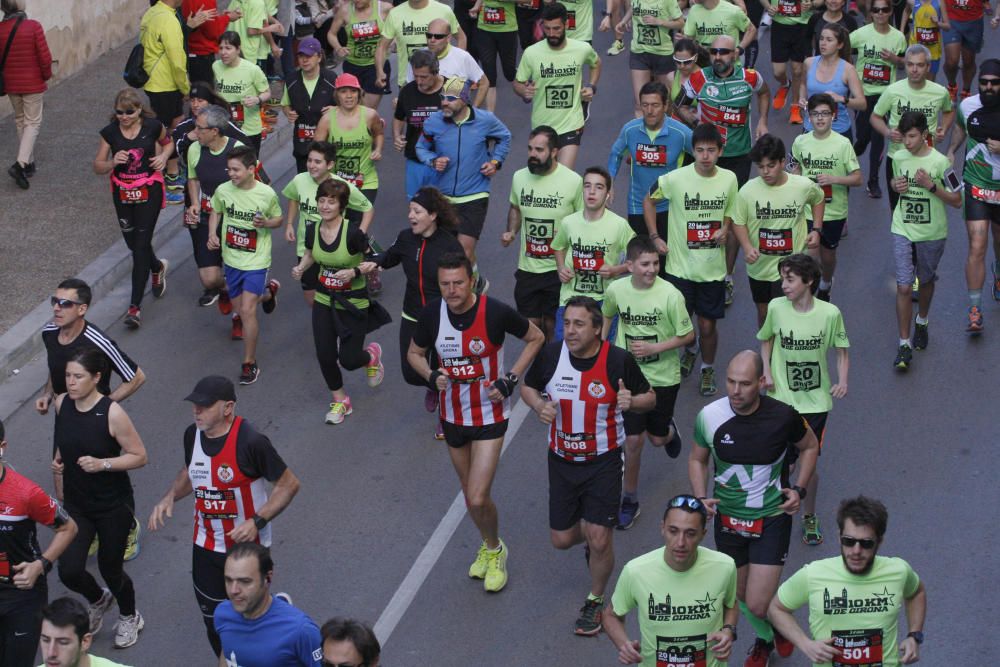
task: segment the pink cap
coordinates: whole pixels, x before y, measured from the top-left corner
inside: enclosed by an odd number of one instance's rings
[[[361,86],[359,80],[355,75],[348,73],[341,73],[336,79],[334,84],[336,89],[345,88],[354,88],[360,90]]]

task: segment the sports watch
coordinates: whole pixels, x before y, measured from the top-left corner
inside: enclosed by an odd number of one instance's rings
[[[807,489],[800,486],[796,485],[791,487],[794,490],[798,493],[800,500],[804,500],[807,495]]]

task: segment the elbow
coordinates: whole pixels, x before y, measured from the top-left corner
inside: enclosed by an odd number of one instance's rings
[[[146,380],[146,376],[144,372],[141,368],[138,368],[135,373],[135,375],[131,382],[131,383],[136,390],[143,385]]]

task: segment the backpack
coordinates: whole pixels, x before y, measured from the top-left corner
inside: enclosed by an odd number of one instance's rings
[[[150,73],[147,73],[144,67],[145,50],[141,40],[142,36],[140,34],[140,40],[132,49],[126,62],[123,72],[123,78],[128,86],[139,89],[143,88],[150,78]],[[165,54],[164,52],[157,60],[154,64],[154,69]]]
[[[0,56],[0,96],[5,96],[6,94],[5,85],[3,75],[3,70],[17,30],[24,18],[20,16],[12,29],[4,48],[2,56]]]

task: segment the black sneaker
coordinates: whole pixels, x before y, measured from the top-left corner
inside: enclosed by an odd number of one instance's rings
[[[19,162],[15,162],[8,170],[8,174],[13,178],[18,186],[22,189],[29,190],[30,184],[24,171],[24,167]]]
[[[260,372],[259,368],[255,362],[247,363],[242,364],[241,374],[238,382],[242,385],[247,385],[255,383],[259,377]]]
[[[138,306],[130,306],[123,321],[124,325],[128,328],[133,330],[138,329],[141,325],[141,312]]]
[[[924,350],[927,348],[929,340],[928,324],[923,324],[915,323],[913,338],[912,340],[914,349],[919,350]]]
[[[198,300],[198,305],[202,307],[207,307],[213,305],[219,301],[219,294],[218,290],[212,289],[205,289],[203,293]]]
[[[34,162],[32,162],[24,166],[23,171],[25,176],[29,178],[33,177],[36,173],[36,166]]]
[[[580,610],[580,614],[575,624],[575,634],[582,636],[595,636],[600,633],[602,627],[603,605],[603,600],[595,600],[587,599]]]
[[[882,192],[878,180],[873,180],[869,181],[866,187],[866,191],[869,197],[875,199],[880,199],[882,196]]]
[[[674,433],[673,437],[665,444],[664,449],[669,458],[675,459],[679,457],[682,449],[682,440],[679,434],[679,430],[676,425],[675,421],[671,419],[670,425],[673,429]]]
[[[900,345],[894,362],[894,366],[897,370],[904,371],[908,370],[910,364],[912,359],[912,348],[908,345]]]
[[[825,289],[819,288],[816,293],[816,299],[826,302],[830,302],[831,296],[831,289]]]

